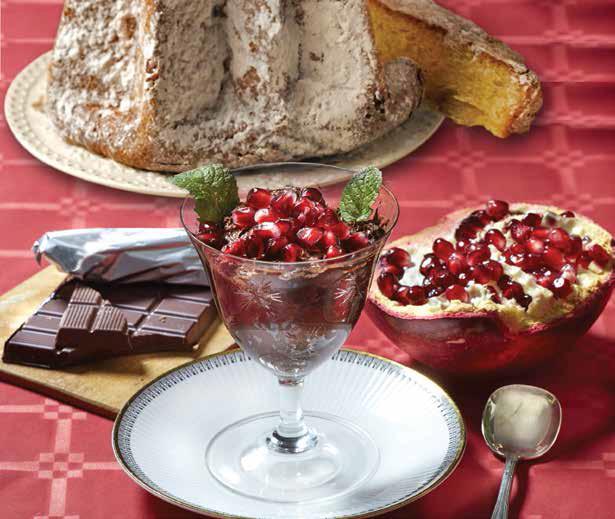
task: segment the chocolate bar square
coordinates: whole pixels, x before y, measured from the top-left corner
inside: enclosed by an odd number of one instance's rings
[[[61,285],[43,305],[7,340],[4,350],[3,361],[50,368],[59,368],[97,359],[136,353],[148,353],[162,351],[191,351],[214,319],[216,314],[210,289],[201,287],[145,283],[122,285],[98,284],[85,284],[75,279]]]

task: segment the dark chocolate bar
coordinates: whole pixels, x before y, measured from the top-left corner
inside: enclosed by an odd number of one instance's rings
[[[162,351],[191,351],[216,316],[210,289],[202,287],[145,283],[125,285],[85,284],[75,279],[59,287],[52,295],[5,343],[3,361],[52,368],[64,367],[97,359],[137,353],[148,353]]]

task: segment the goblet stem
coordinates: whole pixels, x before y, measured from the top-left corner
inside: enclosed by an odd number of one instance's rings
[[[280,412],[280,423],[267,439],[267,443],[272,450],[283,453],[302,453],[314,447],[318,440],[316,433],[307,427],[304,421],[303,412],[301,405],[301,398],[303,390],[303,379],[295,379],[279,378]]]

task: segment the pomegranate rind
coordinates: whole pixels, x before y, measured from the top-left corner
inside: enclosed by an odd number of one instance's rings
[[[612,259],[602,273],[595,276],[596,282],[585,288],[571,304],[552,305],[555,310],[546,320],[517,319],[515,315],[524,315],[522,308],[515,314],[507,313],[507,306],[489,302],[478,308],[470,304],[454,301],[444,310],[429,314],[423,306],[402,305],[389,299],[380,292],[376,282],[371,285],[366,312],[390,340],[416,360],[438,370],[459,375],[496,374],[526,370],[553,357],[569,348],[591,327],[605,307],[615,286],[615,276]],[[457,211],[446,216],[438,223],[414,235],[401,238],[389,244],[386,249],[397,247],[407,250],[432,243],[438,237],[449,235],[463,218],[475,209],[470,208]],[[601,245],[612,256],[611,235],[589,219],[577,217],[589,231],[593,242]],[[559,215],[563,210],[555,207],[526,204],[511,204],[511,211],[552,212]],[[420,262],[421,258],[413,257],[413,261]]]

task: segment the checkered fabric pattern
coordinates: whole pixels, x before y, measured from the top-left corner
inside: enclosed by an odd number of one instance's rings
[[[397,236],[417,231],[452,209],[494,197],[556,204],[587,215],[615,232],[615,0],[445,0],[447,6],[471,18],[523,54],[545,83],[545,106],[531,134],[502,141],[479,129],[458,128],[448,122],[415,154],[386,169],[386,179],[401,200],[402,216],[395,232]],[[119,470],[110,447],[111,422],[23,389],[0,383],[0,517],[4,519],[176,518],[192,516],[142,491]],[[512,515],[524,519],[606,519],[615,517],[615,303],[611,302],[598,322],[573,352],[559,359],[555,365],[514,381],[542,385],[560,397],[564,410],[564,425],[557,445],[543,461],[521,464],[513,490]],[[177,201],[152,198],[96,186],[69,177],[39,163],[19,146],[0,117],[0,292],[8,289],[38,270],[29,252],[32,241],[46,230],[88,226],[177,226]],[[480,433],[480,412],[489,392],[506,381],[475,385],[437,378],[459,403],[469,429],[467,450],[459,469],[431,495],[390,514],[388,518],[488,518],[497,492],[502,465],[484,446]],[[62,0],[0,0],[1,38],[0,90],[3,101],[9,83],[23,67],[52,46]],[[409,364],[410,360],[383,336],[365,316],[351,337],[350,344]]]

